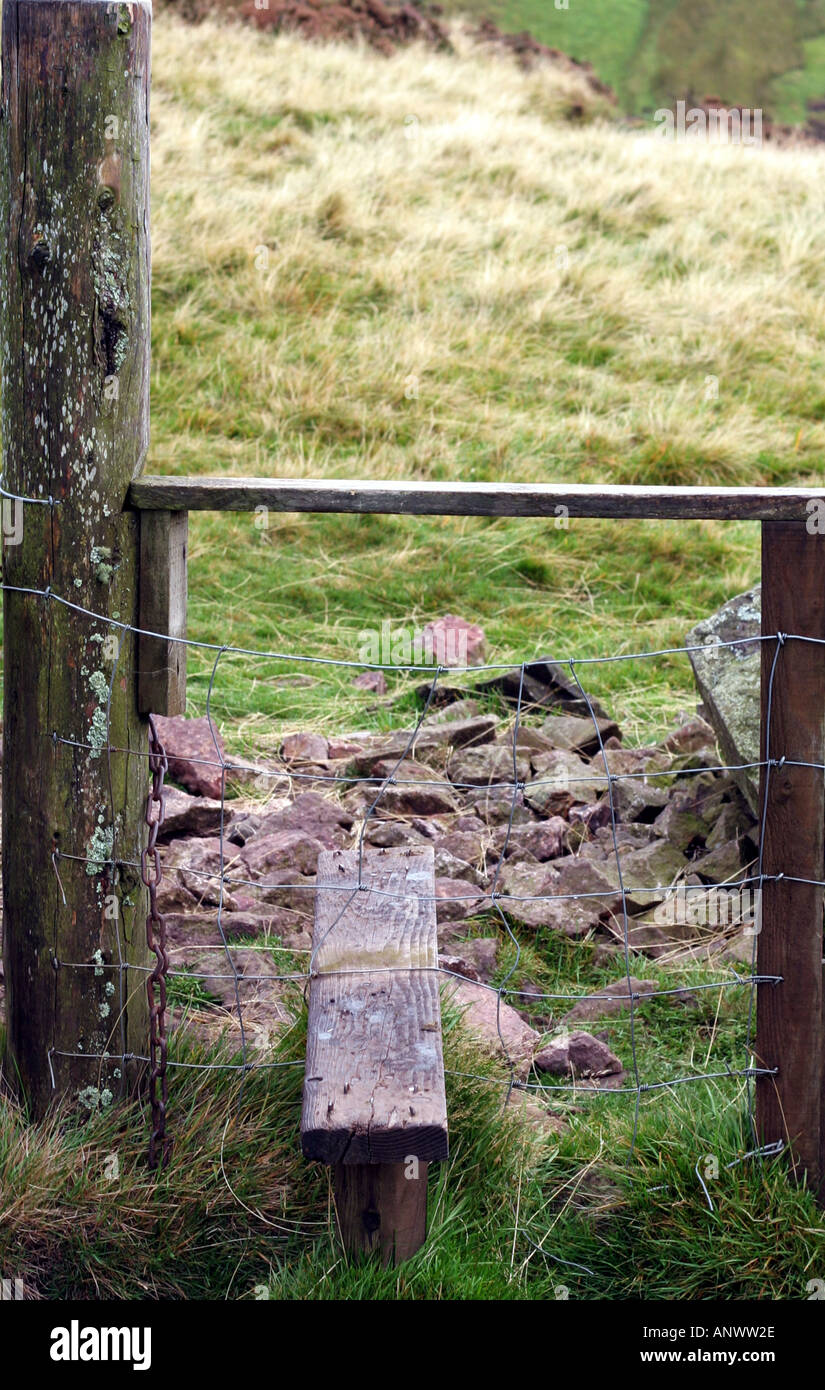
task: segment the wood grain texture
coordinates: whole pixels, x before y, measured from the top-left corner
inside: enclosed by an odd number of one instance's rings
[[[361,1165],[337,1164],[334,1171],[335,1208],[342,1240],[349,1254],[378,1255],[384,1265],[397,1264],[413,1255],[424,1243],[427,1230],[427,1162],[417,1164],[389,1163]]]
[[[215,477],[172,477],[144,476],[134,482],[129,493],[130,504],[138,509],[183,510],[253,510],[260,505],[279,512],[325,512],[542,517],[568,516],[616,519],[717,519],[806,521],[812,508],[821,506],[821,493],[811,489],[609,486],[562,483],[557,484],[402,482],[333,479],[319,480]]]
[[[0,293],[2,297],[2,420],[4,487],[26,497],[55,498],[56,506],[22,505],[22,536],[3,547],[6,584],[52,590],[76,604],[131,624],[137,624],[138,516],[123,509],[129,485],[144,461],[149,429],[149,347],[148,122],[151,9],[148,3],[111,5],[80,0],[5,0],[2,16],[2,120],[0,124]],[[4,597],[5,643],[3,773],[4,956],[7,993],[7,1074],[26,1094],[36,1115],[60,1097],[118,1095],[138,1074],[140,1063],[119,1064],[119,1052],[145,1054],[147,1039],[145,895],[133,867],[113,872],[106,859],[139,860],[148,772],[142,756],[106,755],[108,686],[112,680],[110,744],[146,754],[147,730],[136,709],[134,640],[120,630],[39,598],[6,590]],[[56,849],[81,858],[60,864],[65,903],[51,859]],[[105,965],[98,972],[53,962],[88,964],[99,950]],[[52,742],[54,733],[76,746]]]
[[[365,851],[363,877],[368,891],[357,891],[358,855],[353,851],[324,852],[319,856],[314,937],[317,976],[310,983],[306,1073],[301,1130],[304,1156],[332,1164],[397,1163],[413,1155],[421,1160],[442,1160],[448,1156],[446,1106],[442,1055],[432,848]]]
[[[767,805],[763,849],[764,875],[784,874],[787,878],[763,884],[757,972],[782,977],[782,983],[758,985],[756,1063],[779,1070],[777,1076],[757,1080],[757,1125],[761,1142],[790,1141],[793,1167],[823,1199],[823,1141],[825,1065],[825,1021],[823,1017],[823,889],[813,884],[788,882],[789,876],[822,881],[825,867],[825,776],[821,770],[787,766],[762,771],[761,798]],[[780,651],[775,670],[768,748],[767,695],[776,642],[762,644],[762,756],[825,764],[825,647],[789,639]],[[825,538],[793,525],[770,523],[762,527],[762,630],[765,635],[788,633],[825,639]]]
[[[146,512],[140,518],[140,564],[139,627],[143,630],[138,639],[138,708],[142,714],[181,715],[186,714],[186,644],[181,641],[168,641],[146,635],[150,632],[166,634],[173,638],[185,638],[187,629],[187,576],[188,512]]]

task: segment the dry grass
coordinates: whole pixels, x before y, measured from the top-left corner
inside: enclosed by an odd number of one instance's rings
[[[819,151],[754,151],[675,145],[606,125],[564,123],[564,112],[579,102],[596,115],[583,82],[551,70],[525,76],[506,58],[486,56],[462,40],[460,58],[408,49],[389,61],[350,47],[311,45],[206,23],[194,30],[165,18],[156,25],[153,118],[155,276],[160,285],[189,283],[164,325],[191,344],[210,329],[210,309],[243,316],[220,357],[238,348],[245,359],[243,408],[263,453],[276,452],[279,469],[297,476],[339,464],[340,418],[346,412],[364,435],[358,466],[368,476],[459,471],[472,440],[507,453],[522,435],[543,447],[544,457],[518,454],[519,475],[527,478],[581,466],[595,432],[611,447],[630,453],[642,438],[697,452],[695,478],[720,482],[720,465],[734,478],[761,452],[794,454],[799,471],[819,461],[825,437],[820,419],[806,421],[799,440],[781,405],[754,389],[756,379],[818,372],[824,314],[818,288],[825,264],[817,193],[825,158]],[[234,439],[224,419],[225,461],[255,470],[249,439]],[[188,441],[166,436],[160,419],[155,455],[180,460]],[[331,422],[295,449],[294,428],[300,414]],[[403,423],[414,438],[402,449],[378,435]],[[718,376],[720,402],[705,402],[707,374]],[[220,386],[222,362],[210,354],[209,383]],[[404,394],[412,376],[420,393],[411,410]],[[601,355],[611,369],[569,358]],[[269,336],[285,314],[293,331]]]

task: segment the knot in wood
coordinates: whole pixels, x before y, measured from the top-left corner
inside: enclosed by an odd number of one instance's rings
[[[29,264],[33,269],[42,270],[51,258],[51,249],[47,241],[38,237],[35,241],[29,254]]]
[[[365,1230],[368,1234],[372,1235],[379,1229],[381,1222],[380,1214],[374,1208],[369,1208],[364,1211],[362,1215],[362,1222]]]

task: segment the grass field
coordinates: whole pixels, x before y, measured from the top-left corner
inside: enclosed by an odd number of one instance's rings
[[[776,120],[795,123],[805,120],[807,98],[825,98],[825,6],[821,0],[804,0],[791,6],[780,0],[655,0],[570,0],[565,8],[549,0],[448,0],[447,10],[491,15],[506,30],[530,29],[539,39],[593,65],[599,75],[613,86],[625,108],[638,115],[691,93],[698,98],[716,94],[729,103],[763,107]]]
[[[146,1121],[136,1109],[97,1114],[83,1125],[60,1116],[33,1129],[9,1103],[0,1108],[0,1264],[45,1299],[362,1299],[395,1300],[807,1299],[807,1282],[821,1274],[822,1215],[808,1194],[790,1187],[780,1163],[737,1162],[750,1146],[739,1085],[725,1082],[652,1093],[642,1101],[638,1143],[630,1154],[634,1098],[611,1095],[558,1103],[561,1133],[549,1132],[520,1101],[502,1112],[501,1069],[469,1046],[453,1010],[445,1015],[444,1032],[451,1158],[432,1173],[428,1243],[396,1272],[344,1259],[336,1236],[327,1170],[303,1161],[297,1141],[306,1017],[296,997],[296,1022],[274,1057],[297,1065],[250,1074],[242,1091],[228,1073],[185,1070],[172,1073],[170,1128],[176,1140],[171,1167],[160,1179],[145,1170]],[[736,1047],[738,1028],[721,997],[675,1027],[663,1000],[640,1028],[650,1075],[676,1075],[679,1049],[709,1054],[721,1034],[716,1063]],[[227,1061],[227,1056],[180,1045],[173,1052],[184,1063]],[[586,982],[593,975],[580,960],[570,965],[570,981]],[[710,1211],[696,1176],[699,1163],[715,1206]]]
[[[163,15],[155,25],[153,117],[153,472],[668,483],[823,483],[822,154],[667,146],[608,124],[577,82],[476,53],[461,38],[458,57],[407,50],[390,62],[360,50],[315,47],[208,24],[190,30]],[[174,1074],[175,1167],[156,1185],[141,1164],[146,1125],[136,1111],[29,1129],[11,1106],[0,1107],[0,1270],[26,1276],[43,1296],[397,1298],[806,1298],[806,1280],[821,1273],[822,1220],[808,1195],[789,1189],[780,1166],[730,1163],[750,1146],[741,1086],[737,1081],[646,1094],[632,1163],[633,1097],[601,1097],[566,1109],[563,1132],[546,1134],[501,1108],[502,1088],[460,1076],[494,1072],[448,1015],[446,1033],[452,1158],[439,1179],[428,1246],[397,1274],[345,1264],[334,1239],[326,1180],[297,1151],[300,1066],[249,1077],[244,1091],[211,1073]],[[485,625],[491,660],[629,652],[679,643],[695,619],[756,577],[758,530],[744,525],[609,524],[270,517],[192,517],[190,635],[198,639],[356,660],[361,630],[457,612]],[[297,664],[225,660],[212,701],[231,750],[255,750],[308,723],[335,733],[398,717],[338,674],[289,685]],[[735,991],[702,992],[693,1013],[659,1000],[639,1026],[646,1078],[744,1061],[745,1000]],[[654,737],[696,700],[683,657],[602,667],[593,688],[622,720],[628,739]],[[605,982],[589,951],[553,937],[526,950],[522,966],[535,982],[579,991]],[[191,654],[190,712],[203,712],[211,662]],[[710,1212],[694,1167],[707,1154],[720,1161]],[[304,1014],[296,998],[295,1025],[282,1044],[284,1060],[302,1057]],[[673,983],[657,964],[639,959],[633,972]],[[111,1153],[119,1154],[120,1179],[105,1177]]]
[[[565,115],[578,102],[600,115],[577,82],[540,71],[524,77],[505,57],[404,52],[393,59],[235,31],[184,28],[164,18],[157,24],[153,108],[154,286],[152,471],[384,477],[707,483],[819,481],[823,474],[820,153],[675,147]],[[484,624],[490,660],[619,653],[678,644],[695,619],[756,577],[758,535],[752,526],[574,523],[566,530],[528,520],[193,517],[191,635],[209,641],[356,660],[361,630],[410,624],[450,610]],[[376,718],[345,672],[286,684],[284,668],[226,661],[215,691],[215,710],[254,740],[306,720],[341,731]],[[695,699],[685,659],[600,667],[597,687],[635,736],[661,729]],[[202,712],[210,664],[192,655],[191,709]]]

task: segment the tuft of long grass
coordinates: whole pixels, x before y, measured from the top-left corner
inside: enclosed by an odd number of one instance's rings
[[[824,1225],[812,1192],[790,1186],[782,1158],[743,1157],[754,1148],[743,1096],[725,1087],[678,1088],[644,1105],[636,1145],[630,1160],[626,1117],[616,1112],[589,1112],[570,1128],[545,1175],[547,1198],[543,1210],[557,1245],[568,1259],[587,1268],[563,1279],[578,1297],[660,1300],[802,1300],[810,1295],[809,1281],[821,1267]]]
[[[734,1079],[643,1094],[634,1145],[635,1095],[516,1093],[506,1108],[507,1072],[500,1059],[480,1052],[461,1026],[460,1011],[448,1002],[443,1013],[451,1159],[430,1171],[428,1243],[397,1271],[345,1256],[338,1239],[328,1170],[301,1159],[299,1125],[305,1016],[299,1004],[294,1025],[269,1060],[294,1064],[251,1071],[240,1086],[238,1071],[221,1070],[241,1059],[224,1045],[201,1050],[179,1033],[174,1035],[172,1076],[169,1126],[175,1140],[170,1168],[155,1176],[146,1169],[147,1118],[140,1106],[91,1115],[84,1124],[64,1113],[32,1126],[9,1099],[0,1101],[0,1268],[25,1282],[26,1296],[53,1299],[430,1299],[801,1298],[815,1273],[825,1226],[811,1195],[790,1185],[781,1160],[740,1159],[752,1146],[742,1082]],[[684,1068],[683,1035],[663,1018],[664,1005],[642,1009],[643,1053],[650,1080]],[[556,988],[579,992],[596,978],[571,961]],[[610,1044],[629,1060],[626,1026],[610,1020]],[[539,967],[528,951],[525,966],[532,973]]]

